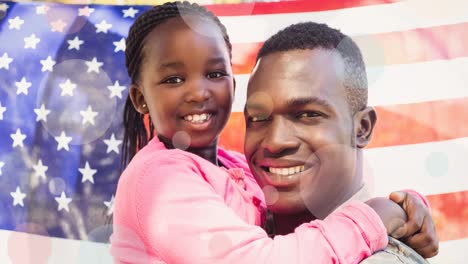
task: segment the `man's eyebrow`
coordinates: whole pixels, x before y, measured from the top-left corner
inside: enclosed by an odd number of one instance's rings
[[[287,100],[286,105],[289,107],[300,107],[305,106],[311,104],[317,104],[328,108],[332,108],[330,104],[326,101],[320,98],[313,96],[309,97],[302,97],[292,98]]]

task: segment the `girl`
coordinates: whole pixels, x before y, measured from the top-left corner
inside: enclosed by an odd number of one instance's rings
[[[120,179],[116,194],[114,212],[114,230],[111,251],[117,263],[286,263],[313,263],[320,259],[325,262],[356,263],[372,253],[385,247],[387,243],[387,233],[385,229],[393,218],[405,219],[404,212],[398,207],[395,211],[389,210],[380,216],[364,203],[354,202],[337,211],[322,221],[314,221],[301,225],[291,234],[270,238],[261,227],[264,204],[263,193],[253,178],[243,155],[218,148],[218,136],[229,118],[235,86],[231,65],[231,45],[225,28],[215,16],[204,8],[187,2],[174,2],[154,7],[141,15],[132,25],[127,39],[126,64],[132,82],[124,113],[125,135],[123,165],[127,166]],[[149,115],[149,132],[146,128],[144,119]],[[158,136],[152,135],[155,128]]]

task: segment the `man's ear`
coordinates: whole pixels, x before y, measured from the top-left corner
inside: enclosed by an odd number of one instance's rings
[[[364,109],[359,111],[354,115],[355,133],[356,136],[355,141],[357,147],[362,148],[366,147],[369,143],[372,137],[373,132],[377,119],[377,115],[375,109],[372,107],[367,107]]]
[[[137,85],[133,84],[130,86],[129,95],[133,105],[137,112],[141,113],[142,114],[146,114],[150,111],[148,111],[148,107],[144,98],[144,96],[140,89]]]

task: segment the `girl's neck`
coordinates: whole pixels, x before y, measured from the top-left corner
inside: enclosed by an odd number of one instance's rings
[[[218,149],[218,140],[215,140],[211,145],[203,147],[190,147],[184,150],[191,153],[192,153],[201,157],[217,166],[218,166],[222,165],[218,163],[217,153]],[[174,149],[175,148],[172,143],[172,141],[163,136],[159,135],[158,136],[159,140],[164,144],[166,148],[170,149]]]
[[[302,224],[305,223],[309,222],[316,219],[316,217],[312,215],[309,211],[305,211],[300,213],[294,214],[273,214],[274,216],[274,222],[276,233],[276,235],[285,235],[291,233],[293,233],[296,228]]]

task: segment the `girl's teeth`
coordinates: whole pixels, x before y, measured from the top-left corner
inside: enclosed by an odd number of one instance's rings
[[[286,176],[302,172],[303,170],[304,172],[304,166],[294,166],[296,167],[284,168],[277,168],[269,167],[269,172],[272,173]]]
[[[208,114],[204,113],[199,115],[197,114],[184,116],[184,120],[188,121],[192,123],[201,123],[206,121],[210,119],[211,115],[212,114]]]

